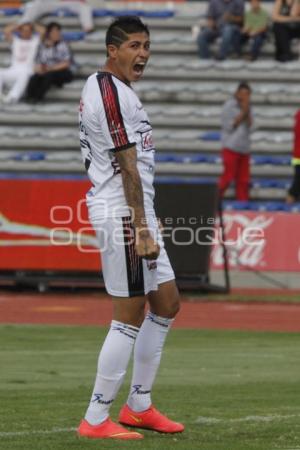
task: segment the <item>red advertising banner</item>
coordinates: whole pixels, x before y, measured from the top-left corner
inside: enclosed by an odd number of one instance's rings
[[[94,233],[89,223],[85,201],[85,195],[90,185],[85,177],[51,176],[47,178],[35,177],[23,179],[19,177],[11,178],[1,176],[0,181],[0,270],[55,270],[100,271],[100,258]],[[300,271],[300,213],[270,212],[228,211],[224,215],[226,244],[229,257],[230,268],[245,270],[251,269],[267,271]],[[220,269],[223,265],[223,251],[220,243],[223,237],[217,226],[212,241],[211,269]]]
[[[300,214],[296,213],[280,212],[261,212],[235,211],[229,212],[225,211],[224,216],[225,231],[224,235],[229,259],[229,265],[231,269],[249,270],[274,271],[295,272],[300,271]],[[215,240],[215,245],[212,251],[211,258],[211,269],[219,269],[223,267],[223,252],[221,244],[222,237],[219,229],[216,227]]]
[[[75,178],[67,177],[55,177],[50,179],[18,179],[0,179],[0,270],[64,270],[99,271],[100,265],[99,253],[93,231],[88,221],[85,200],[85,195],[91,184],[82,177]]]

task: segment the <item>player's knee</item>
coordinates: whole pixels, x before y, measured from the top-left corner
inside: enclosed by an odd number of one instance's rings
[[[145,299],[137,299],[136,302],[133,298],[128,302],[122,298],[121,300],[114,298],[114,304],[113,319],[126,324],[134,326],[139,328],[144,320],[145,312]]]
[[[140,328],[143,322],[145,317],[144,308],[143,309],[136,313],[134,318],[133,319],[133,325],[139,328]]]
[[[127,314],[126,323],[134,326],[140,328],[144,320],[145,315],[144,306],[142,306],[139,308],[134,310]]]
[[[154,313],[158,315],[159,316],[172,319],[173,318],[177,315],[180,309],[180,302],[179,295],[176,295],[171,298],[167,299],[169,301],[162,304],[155,308],[152,308]]]
[[[126,324],[126,325],[130,325],[135,327],[140,328],[144,320],[144,310],[143,312],[131,314],[123,314],[123,315],[118,317],[114,317],[114,319]]]

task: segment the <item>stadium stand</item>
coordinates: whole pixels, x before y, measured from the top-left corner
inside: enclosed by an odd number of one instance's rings
[[[23,103],[12,105],[1,105],[0,118],[0,130],[1,142],[0,163],[2,171],[54,172],[83,173],[78,144],[77,127],[77,107],[84,79],[105,61],[104,31],[113,16],[130,13],[138,13],[150,26],[153,53],[143,80],[134,87],[145,104],[154,128],[157,152],[157,176],[177,176],[184,180],[201,179],[217,179],[222,169],[220,156],[220,113],[222,104],[234,91],[239,80],[247,80],[252,85],[255,117],[255,129],[252,135],[252,156],[251,161],[252,183],[251,196],[253,200],[252,207],[263,208],[265,204],[270,210],[287,210],[283,202],[292,176],[290,163],[293,117],[300,101],[300,89],[298,81],[300,65],[299,61],[284,64],[273,61],[274,45],[271,36],[263,49],[263,59],[252,63],[241,60],[229,60],[221,62],[199,60],[191,29],[196,20],[202,17],[206,3],[200,2],[190,4],[156,3],[120,3],[110,1],[94,11],[95,24],[101,35],[96,41],[86,39],[73,15],[63,10],[56,13],[65,30],[64,36],[70,43],[79,66],[75,81],[62,89],[52,90],[44,103],[36,105]],[[16,19],[22,13],[19,5],[12,7],[0,7],[0,27]],[[0,56],[3,65],[9,63],[9,46],[2,40],[0,44]],[[298,51],[298,43],[294,42],[294,50]],[[226,207],[233,207],[233,203],[227,203]],[[228,197],[232,196],[233,191],[229,190]]]

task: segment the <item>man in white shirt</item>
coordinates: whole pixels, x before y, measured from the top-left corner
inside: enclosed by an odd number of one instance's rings
[[[25,8],[24,15],[22,16],[21,23],[31,22],[35,22],[38,18],[44,15],[50,14],[56,10],[64,8],[68,9],[78,15],[81,25],[83,30],[87,33],[91,32],[94,28],[92,14],[92,10],[89,4],[84,0],[36,0],[26,3]]]
[[[36,25],[34,26],[30,23],[25,23],[22,25],[17,25],[15,24],[7,26],[4,30],[5,39],[11,43],[12,52],[11,55],[11,63],[9,67],[4,69],[0,69],[0,97],[4,102],[11,103],[18,102],[23,95],[27,86],[29,80],[34,71],[35,59],[40,41],[40,36],[44,31],[44,27]],[[6,86],[10,87],[10,89],[6,96],[3,97],[3,88]],[[37,33],[33,33],[36,29]]]
[[[99,355],[96,381],[86,414],[78,429],[78,435],[92,438],[142,439],[143,434],[131,432],[110,420],[109,410],[124,379],[131,354],[134,348],[133,374],[129,396],[119,415],[119,422],[124,425],[148,429],[165,433],[175,433],[184,431],[184,426],[167,418],[151,404],[151,391],[159,365],[166,336],[179,309],[179,297],[172,268],[166,253],[153,206],[154,146],[150,121],[140,101],[131,86],[131,82],[138,81],[142,76],[150,54],[149,30],[138,17],[129,16],[118,19],[109,26],[106,36],[107,60],[103,70],[90,76],[83,90],[79,107],[80,138],[83,160],[89,177],[93,186],[86,196],[90,219],[95,229],[101,253],[103,275],[107,291],[112,296],[113,308],[113,318],[110,329]],[[149,303],[150,311],[144,316],[145,303]]]

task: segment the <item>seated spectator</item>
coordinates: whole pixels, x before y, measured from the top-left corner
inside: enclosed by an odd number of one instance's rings
[[[34,102],[42,100],[49,89],[53,85],[58,87],[62,87],[64,83],[71,82],[73,78],[72,67],[72,55],[68,45],[65,41],[62,40],[61,31],[61,26],[55,22],[50,22],[46,28],[46,31],[44,39],[39,48],[36,63],[35,73],[30,79],[27,90],[27,99]]]
[[[90,33],[94,28],[92,14],[92,9],[85,0],[35,0],[29,2],[25,4],[24,14],[21,20],[21,23],[26,22],[33,22],[42,16],[53,13],[56,9],[66,8],[78,15],[81,25],[83,29],[86,33]]]
[[[276,59],[281,62],[291,61],[293,58],[291,51],[291,41],[293,38],[300,37],[300,8],[298,0],[275,0],[272,16],[273,22],[273,29],[275,37]]]
[[[251,6],[250,10],[246,12],[245,17],[245,21],[244,26],[242,30],[241,37],[241,45],[245,44],[250,39],[250,53],[249,58],[252,62],[257,59],[260,53],[261,48],[265,40],[269,20],[268,13],[261,7],[260,0],[250,0],[250,4]]]
[[[35,59],[40,41],[40,35],[44,33],[44,27],[37,25],[34,26],[30,23],[25,23],[21,25],[12,24],[5,27],[4,32],[5,39],[11,43],[12,50],[11,57],[11,63],[9,67],[4,69],[0,69],[0,99],[7,103],[11,103],[18,102],[24,94],[30,77],[34,72]],[[5,86],[10,88],[6,96],[3,96],[3,90]],[[37,33],[33,33],[36,29]]]
[[[298,110],[295,115],[294,130],[294,142],[293,153],[292,164],[294,167],[294,176],[292,184],[288,191],[286,201],[289,205],[297,201],[300,201],[300,110]]]
[[[244,0],[210,0],[209,2],[207,14],[207,22],[205,27],[200,32],[197,39],[198,49],[200,58],[207,59],[211,57],[209,46],[216,38],[221,37],[221,41],[220,48],[217,55],[217,59],[224,60],[233,51],[237,51],[240,38],[240,34],[244,13]]]

